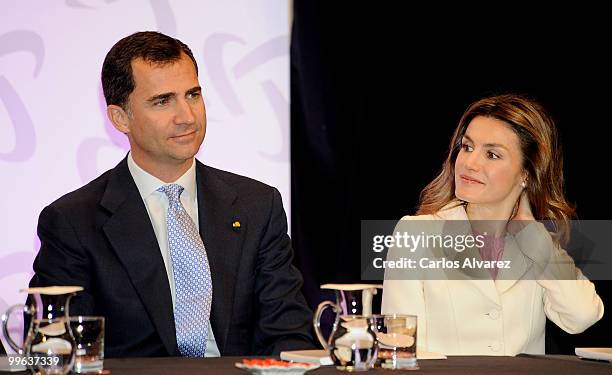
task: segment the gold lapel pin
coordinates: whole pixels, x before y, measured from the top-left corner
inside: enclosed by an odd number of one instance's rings
[[[232,227],[236,229],[241,227],[241,223],[239,221],[235,221],[232,223]]]

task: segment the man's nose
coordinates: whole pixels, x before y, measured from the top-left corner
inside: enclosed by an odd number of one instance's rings
[[[191,124],[195,122],[195,117],[193,109],[191,105],[185,100],[177,100],[177,106],[175,120],[176,124]]]

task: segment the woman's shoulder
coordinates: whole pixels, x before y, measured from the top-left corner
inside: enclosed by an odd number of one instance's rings
[[[458,200],[453,200],[447,204],[441,209],[437,212],[432,214],[412,215],[407,215],[401,218],[401,220],[469,220],[465,211],[463,202]]]

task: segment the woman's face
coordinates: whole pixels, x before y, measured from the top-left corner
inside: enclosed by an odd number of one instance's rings
[[[513,207],[520,195],[524,178],[522,167],[522,155],[519,144],[519,139],[511,127],[504,122],[494,118],[477,116],[470,123],[462,140],[462,146],[455,162],[455,193],[456,197],[471,204],[506,207]]]

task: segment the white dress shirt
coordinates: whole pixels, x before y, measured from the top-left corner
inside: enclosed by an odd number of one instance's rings
[[[127,162],[129,170],[134,180],[145,205],[157,239],[168,277],[173,305],[173,310],[175,307],[175,285],[173,273],[172,259],[169,251],[166,219],[166,215],[169,205],[168,197],[162,192],[157,191],[158,188],[167,184],[139,167],[133,159],[131,153],[129,153]],[[181,202],[188,214],[199,229],[195,161],[195,159],[187,172],[186,172],[173,183],[177,184],[185,188],[180,197]],[[217,346],[209,320],[209,326],[208,330],[209,334],[206,347],[205,357],[220,357],[220,352]]]

